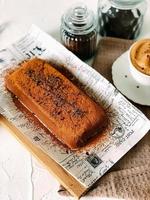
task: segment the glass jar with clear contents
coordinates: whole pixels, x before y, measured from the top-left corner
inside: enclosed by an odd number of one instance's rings
[[[146,0],[99,0],[98,3],[98,13],[99,27],[99,31],[100,35],[104,36],[108,36],[121,38],[128,39],[135,39],[139,34],[141,30],[143,24],[143,20],[146,9],[146,4],[147,6]]]
[[[61,40],[64,46],[66,47],[76,55],[80,58],[84,60],[90,58],[94,53],[96,48],[97,34],[97,21],[93,12],[86,7],[86,5],[82,4],[78,4],[68,10],[62,17],[61,26]]]

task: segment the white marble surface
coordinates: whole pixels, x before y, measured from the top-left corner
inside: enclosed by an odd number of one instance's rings
[[[31,155],[9,132],[9,131],[0,124],[0,200],[64,200],[73,199],[70,197],[60,196],[57,192],[59,185],[58,183],[44,167],[40,165],[38,161],[34,158]],[[73,4],[79,1],[75,0],[9,0],[0,0],[0,24],[3,24],[0,28],[0,49],[5,47],[9,44],[16,40],[21,36],[27,31],[31,24],[34,23],[44,30],[51,34],[55,38],[59,41],[59,31],[60,19],[63,12]],[[150,0],[148,0],[148,9],[146,15],[142,32],[138,38],[144,37],[150,34]],[[85,0],[88,7],[92,9],[96,12],[97,4],[97,0]],[[96,197],[89,198],[95,200]]]

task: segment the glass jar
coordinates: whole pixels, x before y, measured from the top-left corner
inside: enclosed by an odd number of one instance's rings
[[[77,5],[70,9],[62,16],[61,29],[61,40],[64,46],[66,47],[81,59],[87,59],[91,57],[94,53],[96,48],[97,32],[97,22],[94,15],[92,11],[87,8],[84,4],[80,4],[82,5]]]
[[[140,33],[143,22],[143,18],[146,10],[146,0],[99,0],[98,3],[99,33],[103,36],[108,36],[121,38],[128,39],[135,39],[139,34]]]

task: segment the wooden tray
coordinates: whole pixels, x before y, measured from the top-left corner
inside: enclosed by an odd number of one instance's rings
[[[77,198],[77,199],[87,191],[87,189],[75,179],[61,167],[51,158],[48,155],[35,145],[32,144],[16,127],[11,124],[4,118],[1,115],[0,118],[0,124],[10,130],[10,134],[11,132],[17,139],[18,140],[43,164],[45,165],[45,166],[51,174],[53,174],[60,183],[62,185],[74,196]]]
[[[1,124],[10,129],[12,134],[28,149],[31,153],[43,163],[46,167],[66,189],[73,195],[77,198],[86,193],[87,189],[61,167],[52,159],[49,156],[36,146],[31,143],[26,137],[11,124],[5,119],[1,116],[0,117],[0,124]],[[106,78],[111,82],[112,82],[111,75],[111,68],[113,61],[125,51],[126,51],[133,42],[128,40],[124,40],[111,38],[104,38],[102,39],[101,39],[98,45],[98,49],[93,63],[93,67],[98,71]],[[137,106],[147,115],[150,119],[150,109],[149,107],[145,107]]]

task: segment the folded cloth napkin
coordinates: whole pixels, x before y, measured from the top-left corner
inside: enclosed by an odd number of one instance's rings
[[[83,199],[89,200],[93,199],[94,200],[98,198],[99,199],[105,199],[110,198],[114,199],[137,200],[150,200],[150,134],[148,133],[140,142],[121,159],[107,174],[103,176],[91,190],[83,197],[80,198]],[[58,191],[60,195],[68,197],[70,196],[68,192],[61,186],[60,187]]]

